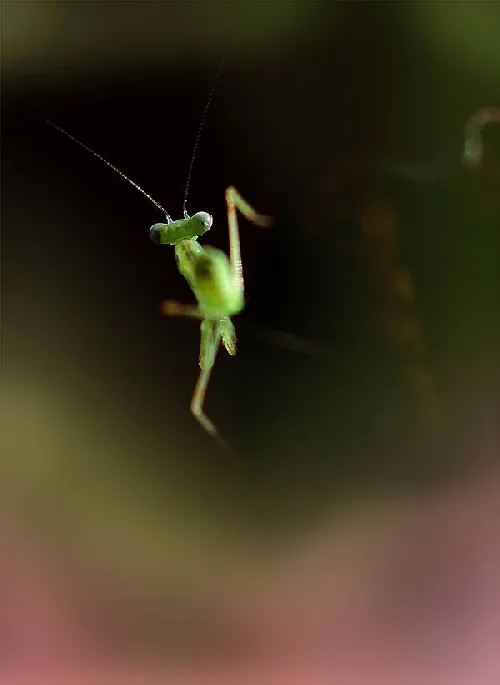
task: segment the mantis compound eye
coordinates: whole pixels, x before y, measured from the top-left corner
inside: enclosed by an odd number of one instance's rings
[[[159,244],[161,243],[161,229],[160,231],[161,224],[154,224],[150,229],[150,238],[154,243]]]
[[[210,229],[213,222],[213,219],[211,215],[202,211],[195,214],[192,218],[197,220],[200,225],[200,231],[199,235],[201,235]]]

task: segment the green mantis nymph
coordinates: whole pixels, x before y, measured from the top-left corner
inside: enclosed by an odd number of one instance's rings
[[[199,212],[191,217],[185,212],[184,219],[154,224],[150,230],[150,238],[157,244],[169,244],[174,246],[178,270],[185,277],[197,300],[197,306],[180,304],[169,299],[162,304],[163,313],[170,316],[183,316],[201,319],[200,332],[201,336],[199,361],[200,373],[191,401],[191,412],[207,432],[213,437],[218,438],[217,429],[203,411],[204,397],[221,340],[229,355],[236,355],[236,336],[231,317],[241,312],[244,307],[244,284],[237,217],[237,209],[250,221],[258,226],[267,227],[271,222],[269,217],[257,213],[242,197],[234,187],[230,186],[225,191],[229,234],[229,257],[222,251],[213,247],[200,245],[197,238],[209,230],[212,224],[212,217],[205,212]]]
[[[184,316],[200,320],[201,337],[199,358],[200,372],[192,397],[190,406],[192,414],[208,434],[217,440],[222,446],[226,446],[213,422],[205,415],[203,408],[207,387],[221,340],[229,355],[236,355],[236,336],[231,317],[241,312],[244,307],[244,284],[237,216],[237,210],[251,222],[264,228],[271,225],[270,217],[257,213],[232,185],[225,192],[229,234],[229,257],[222,251],[213,247],[200,245],[198,238],[207,232],[213,224],[212,216],[205,212],[198,212],[191,217],[186,210],[187,184],[184,201],[184,218],[174,221],[165,209],[133,181],[93,150],[56,124],[48,123],[106,164],[146,197],[166,215],[166,223],[157,223],[150,227],[150,239],[157,244],[174,246],[178,270],[186,279],[197,301],[197,305],[186,305],[170,300],[163,302],[161,306],[162,312],[169,316]]]

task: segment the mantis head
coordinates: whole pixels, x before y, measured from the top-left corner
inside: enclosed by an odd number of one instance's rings
[[[190,217],[167,223],[157,223],[150,227],[150,237],[152,241],[158,244],[176,244],[179,240],[196,238],[202,235],[208,231],[212,225],[213,219],[211,215],[205,212],[201,211]]]

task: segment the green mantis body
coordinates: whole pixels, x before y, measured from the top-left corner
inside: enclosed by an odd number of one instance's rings
[[[236,355],[236,336],[231,317],[241,312],[244,306],[244,284],[237,216],[237,209],[252,223],[264,227],[270,225],[270,218],[257,213],[241,196],[235,188],[231,186],[226,189],[226,197],[230,250],[229,258],[224,252],[213,247],[200,245],[197,238],[209,230],[212,224],[212,217],[205,212],[199,212],[191,217],[185,213],[185,219],[173,221],[167,215],[168,223],[156,223],[150,229],[150,237],[155,243],[174,245],[178,270],[184,276],[197,300],[197,305],[184,305],[167,299],[162,305],[163,314],[173,316],[183,316],[200,319],[200,353],[199,357],[200,373],[191,401],[191,412],[206,431],[221,442],[216,428],[203,411],[204,400],[210,376],[221,340],[229,355]]]

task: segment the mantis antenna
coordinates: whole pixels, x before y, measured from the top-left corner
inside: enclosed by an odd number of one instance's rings
[[[103,157],[85,144],[56,124],[47,119],[43,120],[55,129],[62,133],[70,139],[79,145],[109,167],[141,193],[165,214],[168,223],[173,222],[168,212],[155,200],[137,184]]]
[[[197,149],[201,136],[202,131],[208,110],[210,106],[212,98],[224,64],[225,63],[221,62],[215,77],[205,105],[201,121],[198,130],[192,155],[190,162],[184,194],[183,211],[184,218],[188,218],[186,206],[192,169]]]

